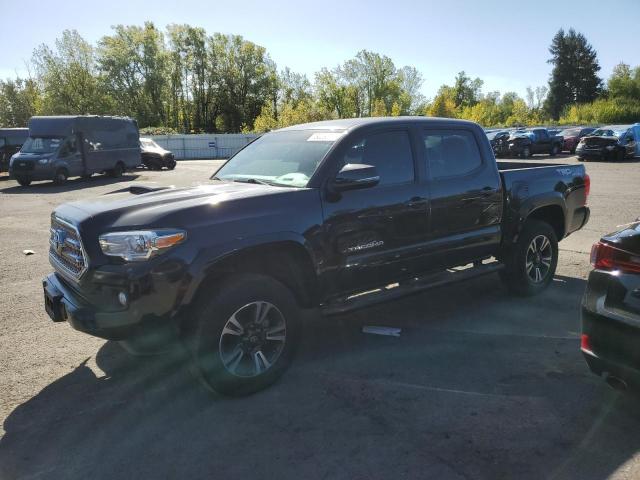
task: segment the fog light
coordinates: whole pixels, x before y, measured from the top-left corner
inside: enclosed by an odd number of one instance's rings
[[[126,293],[124,292],[119,292],[118,296],[118,300],[122,306],[126,307],[128,303],[128,297]]]

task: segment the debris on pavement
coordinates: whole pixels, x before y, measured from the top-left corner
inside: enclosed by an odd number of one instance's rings
[[[400,335],[401,329],[392,327],[376,326],[362,326],[362,332],[365,333],[380,335],[391,336],[399,337]]]

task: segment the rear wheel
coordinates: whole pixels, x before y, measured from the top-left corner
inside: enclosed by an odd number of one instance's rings
[[[16,177],[16,181],[22,186],[29,186],[31,183],[31,179],[24,177]]]
[[[504,253],[502,260],[506,267],[501,273],[501,278],[512,293],[525,296],[538,294],[548,286],[552,280],[556,270],[558,257],[558,241],[554,230],[547,222],[531,219],[526,222],[519,236],[518,241]]]
[[[242,274],[226,280],[216,294],[203,299],[196,311],[196,325],[193,336],[188,341],[199,377],[208,387],[220,393],[235,396],[246,395],[263,389],[275,382],[286,370],[293,355],[300,322],[300,310],[291,291],[271,277],[255,274]]]
[[[53,181],[56,185],[60,185],[64,184],[67,180],[68,176],[68,172],[63,168],[61,168],[56,171]]]
[[[124,171],[124,165],[120,162],[118,162],[114,167],[114,168],[108,171],[109,176],[114,177],[112,178],[117,178],[121,177]]]
[[[524,146],[521,153],[521,157],[525,159],[529,158],[531,154],[530,147],[528,146]]]
[[[558,151],[558,147],[557,145],[553,145],[551,148],[550,155],[551,156],[553,157],[557,155]]]

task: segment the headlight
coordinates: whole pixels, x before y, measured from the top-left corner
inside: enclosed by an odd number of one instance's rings
[[[113,232],[100,235],[99,242],[102,250],[105,255],[123,258],[125,261],[144,261],[154,256],[162,253],[177,245],[186,239],[186,232],[179,230],[156,230],[152,231],[135,231]]]
[[[48,158],[43,158],[38,160],[38,163],[44,165],[49,163],[50,159]]]

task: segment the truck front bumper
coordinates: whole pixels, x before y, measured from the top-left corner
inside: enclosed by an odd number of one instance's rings
[[[128,340],[135,341],[139,339],[152,338],[163,344],[168,338],[175,338],[178,332],[177,323],[170,313],[162,315],[140,308],[148,303],[149,299],[134,301],[118,309],[103,309],[89,303],[77,292],[72,288],[56,273],[51,273],[43,281],[45,309],[54,322],[67,322],[76,330],[98,337],[110,340]]]

